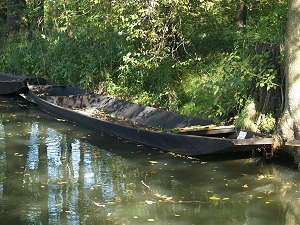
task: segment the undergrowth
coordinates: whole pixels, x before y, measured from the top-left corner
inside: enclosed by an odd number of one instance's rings
[[[280,1],[275,4],[264,4],[250,3],[247,24],[242,30],[233,26],[232,21],[236,8],[234,1],[199,2],[195,1],[188,4],[178,1],[152,1],[156,4],[151,4],[146,1],[138,1],[135,5],[131,0],[120,3],[113,1],[85,1],[86,7],[77,7],[76,3],[57,8],[61,1],[54,1],[48,4],[49,10],[45,22],[45,27],[41,30],[28,30],[1,40],[0,61],[0,70],[32,76],[41,76],[57,82],[68,84],[141,104],[148,105],[200,118],[220,121],[242,115],[244,107],[249,99],[251,82],[256,76],[259,86],[276,87],[273,81],[275,76],[274,68],[264,60],[268,55],[254,55],[253,47],[255,42],[278,42],[284,32],[287,3]],[[270,130],[272,122],[271,116],[267,116],[264,130]],[[254,70],[253,61],[257,60],[261,62]],[[83,10],[89,8],[88,13]],[[259,75],[256,71],[263,71]]]
[[[203,61],[200,56],[181,61],[168,59],[153,63],[134,55],[129,54],[122,56],[116,52],[122,51],[113,42],[102,44],[100,39],[96,42],[82,39],[78,40],[53,40],[41,37],[29,38],[16,36],[11,38],[5,42],[5,46],[1,53],[0,68],[6,71],[14,72],[32,76],[43,76],[51,80],[83,88],[89,91],[99,92],[119,98],[176,112],[191,116],[218,121],[240,113],[248,98],[252,80],[255,75],[251,62],[255,57],[237,46],[232,52],[222,52],[209,55]]]

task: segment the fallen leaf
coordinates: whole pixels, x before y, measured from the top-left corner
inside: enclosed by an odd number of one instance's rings
[[[212,196],[208,199],[215,201],[217,201],[221,199],[218,197]]]
[[[150,200],[147,200],[145,201],[147,205],[148,203],[149,205],[154,203],[156,203]]]

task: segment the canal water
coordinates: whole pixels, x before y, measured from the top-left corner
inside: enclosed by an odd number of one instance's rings
[[[0,224],[73,224],[161,224],[183,225],[196,224],[227,225],[300,224],[300,198],[299,177],[289,163],[283,163],[287,158],[277,162],[251,157],[251,153],[210,156],[192,158],[168,153],[133,143],[102,133],[96,132],[41,111],[36,105],[26,102],[20,97],[0,97]]]

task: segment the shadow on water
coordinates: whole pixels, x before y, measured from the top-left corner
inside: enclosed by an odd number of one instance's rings
[[[260,158],[251,158],[251,152],[198,157],[194,158],[181,156],[146,147],[98,132],[95,132],[43,112],[34,105],[26,102],[19,98],[0,97],[1,110],[0,117],[0,224],[170,224],[291,224],[298,219],[296,207],[300,191],[298,187],[298,175],[288,167],[266,162]]]

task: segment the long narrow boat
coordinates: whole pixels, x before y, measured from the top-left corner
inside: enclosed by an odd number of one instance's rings
[[[40,106],[43,110],[95,130],[100,131],[138,143],[176,153],[187,155],[198,155],[239,151],[245,151],[265,146],[269,146],[273,144],[273,138],[266,138],[254,133],[248,132],[243,139],[229,138],[227,137],[234,134],[234,127],[228,126],[220,127],[209,121],[185,116],[155,108],[136,104],[93,93],[87,93],[82,90],[67,86],[53,85],[28,85],[28,96]]]
[[[24,80],[26,77],[20,75],[10,74],[2,72],[0,72],[0,95],[11,95],[23,93],[26,93],[28,89],[25,81]]]

